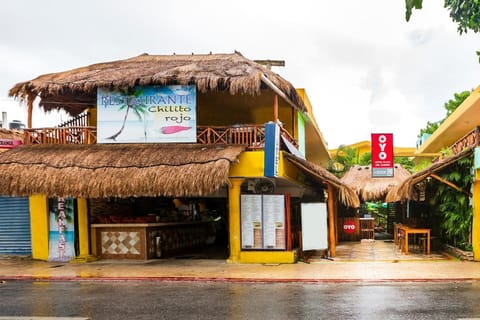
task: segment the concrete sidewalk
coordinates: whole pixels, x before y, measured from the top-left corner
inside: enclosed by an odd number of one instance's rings
[[[109,260],[103,260],[85,263],[65,263],[36,261],[28,259],[0,259],[0,280],[90,281],[123,281],[136,280],[159,281],[220,281],[243,282],[296,282],[309,283],[332,282],[433,281],[480,281],[480,263],[456,260],[384,261],[334,261],[323,259],[317,260],[309,264],[301,262],[294,264],[233,264],[220,260],[190,259],[172,259],[143,261]]]

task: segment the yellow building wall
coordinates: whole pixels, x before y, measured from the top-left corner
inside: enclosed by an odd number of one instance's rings
[[[34,195],[29,197],[30,213],[31,232],[32,252],[32,258],[39,260],[47,260],[49,251],[49,219],[48,198],[43,195]]]
[[[239,158],[239,162],[231,165],[229,173],[229,177],[256,177],[264,175],[264,150],[260,151],[252,151],[242,152]]]

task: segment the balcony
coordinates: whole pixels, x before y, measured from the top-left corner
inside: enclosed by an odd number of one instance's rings
[[[479,146],[480,140],[480,127],[475,127],[474,129],[466,134],[461,138],[454,143],[449,149],[451,150],[453,155],[460,153],[466,149],[469,148]]]
[[[33,144],[92,144],[96,143],[97,134],[96,127],[80,126],[73,126],[69,127],[38,128],[32,128],[24,129],[24,144],[30,145]]]
[[[223,145],[236,144],[245,145],[248,150],[256,150],[264,148],[265,138],[265,127],[262,125],[235,125],[233,126],[201,126],[197,127],[197,143],[201,144],[216,145]],[[30,145],[33,144],[93,144],[97,142],[97,128],[89,126],[59,126],[61,127],[43,128],[34,128],[24,129],[24,144]],[[281,128],[281,135],[298,149],[298,142],[283,128]]]

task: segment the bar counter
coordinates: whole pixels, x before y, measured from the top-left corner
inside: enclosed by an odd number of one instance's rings
[[[125,223],[91,224],[92,246],[94,255],[103,259],[133,259],[142,260],[167,257],[186,252],[191,249],[205,245],[207,238],[214,235],[214,229],[211,221],[194,221],[190,222],[145,223]]]

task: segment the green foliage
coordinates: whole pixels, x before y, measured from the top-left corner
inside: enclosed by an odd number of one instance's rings
[[[460,34],[467,33],[467,30],[471,30],[476,33],[480,31],[480,0],[445,0],[444,5],[450,12],[450,16],[454,22],[458,24],[457,30]]]
[[[351,148],[344,145],[340,145],[336,153],[332,158],[329,164],[329,171],[330,171],[337,176],[342,176],[350,167],[358,162],[358,150],[355,148]]]
[[[468,29],[476,33],[480,31],[480,0],[444,0],[444,7],[450,11],[450,16],[454,22],[458,24],[457,30],[460,34],[467,33]],[[412,9],[422,9],[423,0],[405,0],[406,10],[406,21],[409,21],[412,14]]]
[[[423,0],[405,0],[406,6],[406,21],[410,21],[409,20],[412,14],[412,9],[421,9]]]
[[[402,165],[402,167],[411,172],[415,172],[415,164],[410,158],[406,157],[398,157],[396,158],[395,159],[395,163],[397,163]]]
[[[465,91],[458,93],[454,93],[454,99],[451,99],[443,105],[446,111],[446,117],[450,116],[470,95],[472,91]]]
[[[426,127],[421,129],[420,128],[420,132],[417,137],[420,138],[426,133],[429,134],[433,134],[433,132],[437,130],[440,125],[443,121],[444,120],[439,120],[441,121],[432,122],[428,121]]]
[[[458,191],[443,183],[439,183],[432,202],[433,206],[434,212],[440,216],[442,222],[441,227],[443,238],[448,243],[463,249],[468,249],[471,245],[471,233],[473,214],[470,202],[470,197],[464,193]],[[470,169],[474,160],[470,157],[466,157],[458,161],[440,174],[442,178],[453,183],[465,191],[469,191],[472,183],[472,177],[470,173]]]
[[[372,157],[371,152],[366,152],[359,158],[358,163],[360,165],[370,165],[372,161]]]

